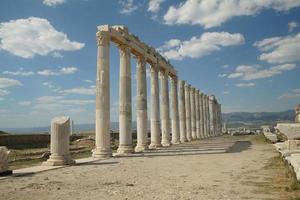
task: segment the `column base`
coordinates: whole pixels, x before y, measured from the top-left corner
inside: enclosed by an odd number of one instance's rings
[[[152,143],[149,145],[149,149],[157,149],[161,147],[162,147],[162,145],[158,143],[154,144],[156,143]]]
[[[94,153],[92,153],[92,157],[95,159],[107,158],[112,157],[112,153],[110,149],[109,150],[97,149],[97,148],[91,151]]]
[[[188,140],[185,138],[181,138],[180,141],[182,143],[186,143]]]
[[[134,150],[136,152],[142,152],[148,149],[148,147],[145,143],[144,145],[137,145]]]
[[[48,160],[42,163],[42,166],[57,166],[70,165],[74,165],[76,164],[74,160],[73,161],[69,155],[59,156],[53,156],[52,154]]]
[[[174,145],[180,144],[180,141],[179,140],[175,140],[170,142]]]
[[[132,154],[134,152],[133,149],[132,145],[125,145],[127,146],[123,145],[125,146],[119,146],[118,150],[117,148],[117,152],[116,154],[117,156],[121,155],[125,155]]]
[[[168,141],[162,141],[162,146],[165,147],[171,146],[171,143]]]

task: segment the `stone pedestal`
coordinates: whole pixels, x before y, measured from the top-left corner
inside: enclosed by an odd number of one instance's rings
[[[119,92],[119,146],[117,150],[117,154],[120,155],[133,153],[132,138],[132,115],[131,92],[131,61],[130,50],[127,45],[119,45],[120,55],[120,69]]]
[[[0,146],[0,176],[4,176],[13,174],[12,173],[12,170],[9,170],[8,167],[8,156],[10,152],[5,146]]]
[[[95,119],[96,117],[95,124],[95,143],[96,147],[93,151],[93,158],[102,158],[111,157],[112,155],[110,141],[110,85],[109,81],[110,79],[109,66],[110,38],[109,33],[105,32],[97,32],[98,50],[97,67],[96,90],[96,112]]]
[[[179,80],[179,98],[178,96],[179,100],[179,112],[180,130],[180,142],[182,143],[187,142],[186,133],[186,115],[185,98],[185,90],[184,85],[185,87],[185,81],[181,80]]]
[[[62,116],[64,117],[57,117],[52,120],[51,125],[51,133],[50,152],[51,154],[48,160],[41,165],[45,165],[50,166],[55,166],[68,165],[75,164],[75,161],[71,159],[69,150],[70,132],[70,117],[66,117]]]
[[[144,58],[142,57],[137,57],[137,75],[136,73],[137,84],[136,107],[137,123],[137,146],[135,147],[135,151],[138,152],[144,151],[148,148],[147,139],[147,96],[146,75],[146,62]]]
[[[169,106],[169,101],[168,82],[168,76],[167,72],[163,71],[160,72],[161,84],[161,100],[160,104],[161,116],[161,122],[162,136],[162,140],[161,142],[162,146],[169,146],[171,145],[170,140],[170,125]]]

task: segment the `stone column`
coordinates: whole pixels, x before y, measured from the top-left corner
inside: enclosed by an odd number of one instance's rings
[[[51,131],[50,152],[51,154],[48,160],[41,165],[52,166],[68,165],[75,164],[75,161],[71,159],[69,150],[70,132],[70,118],[68,117],[57,117],[51,120]]]
[[[160,119],[159,100],[159,90],[158,71],[158,64],[154,65],[151,65],[151,112],[151,143],[149,146],[150,149],[154,149],[156,148],[161,147],[160,127]]]
[[[199,139],[201,138],[200,133],[201,132],[200,129],[200,115],[199,100],[199,90],[197,89],[196,88],[195,97],[196,113],[196,138]]]
[[[168,73],[165,71],[160,71],[161,85],[161,98],[160,102],[161,118],[162,139],[161,143],[163,147],[164,146],[170,146],[170,125],[169,106],[169,101],[168,82]]]
[[[206,96],[207,95],[203,94],[203,104],[204,120],[204,128],[205,132],[204,133],[206,139],[209,135],[208,134],[208,125],[207,127],[208,122],[207,107],[206,100]]]
[[[203,94],[204,93],[200,92],[199,97],[199,103],[200,115],[199,119],[200,117],[200,134],[201,138],[205,138],[204,131],[204,120],[203,105]]]
[[[186,83],[185,86],[185,100],[186,116],[186,137],[188,141],[191,141],[192,140],[191,125],[191,111],[190,94],[190,85]]]
[[[195,140],[196,138],[196,117],[195,113],[196,115],[195,104],[195,88],[192,87],[190,91],[190,95],[191,111],[191,120],[192,136],[192,140]]]
[[[206,123],[207,129],[207,133],[208,137],[211,137],[210,126],[210,118],[209,103],[209,97],[207,94],[205,97],[206,108],[207,116],[207,125]]]
[[[101,32],[97,32],[98,57],[97,62],[97,67],[96,90],[96,112],[95,119],[96,117],[95,124],[95,148],[93,151],[93,158],[103,158],[112,156],[111,148],[110,143],[110,85],[109,59],[109,55],[110,37],[108,33],[100,31]]]
[[[222,109],[221,104],[219,104],[219,116],[220,130],[220,134],[222,135],[223,134],[222,129],[222,111],[221,107]]]
[[[144,151],[148,148],[147,139],[148,134],[147,133],[147,94],[146,67],[146,62],[144,57],[142,56],[138,56],[136,60],[137,60],[137,71],[136,75],[137,85],[136,106],[137,124],[137,146],[135,147],[135,151],[138,152]]]
[[[214,136],[214,127],[215,129],[214,124],[214,96],[212,95],[210,96],[209,97],[209,108],[210,124],[210,130],[209,128],[210,132],[210,135],[213,136]]]
[[[0,146],[0,176],[4,176],[13,174],[12,173],[12,170],[9,170],[8,161],[8,156],[10,153],[10,151],[5,147],[7,146]]]
[[[179,90],[178,94],[179,98],[179,111],[180,129],[180,139],[181,143],[187,142],[186,133],[186,115],[185,98],[185,81],[181,80],[179,80]]]
[[[131,59],[130,50],[129,46],[125,45],[119,45],[120,55],[120,69],[119,92],[119,146],[117,152],[120,155],[125,154],[129,154],[133,152],[132,141],[132,115],[131,92]]]
[[[177,77],[171,77],[171,104],[172,122],[172,144],[179,144],[180,142],[179,124],[178,107],[178,102],[177,85]]]

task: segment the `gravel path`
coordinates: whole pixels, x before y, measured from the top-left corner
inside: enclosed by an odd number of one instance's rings
[[[78,165],[21,177],[13,177],[0,181],[0,200],[7,200],[21,199],[32,200],[53,199],[57,200],[114,199],[118,200],[133,199],[153,200],[157,199],[179,199],[228,200],[251,199],[255,200],[264,199],[282,199],[279,193],[262,192],[261,187],[274,175],[271,170],[263,169],[269,159],[277,155],[272,145],[256,141],[257,136],[224,136],[216,138],[212,138],[174,146],[155,151],[149,151],[143,154],[138,154],[128,157],[113,158],[83,165]]]

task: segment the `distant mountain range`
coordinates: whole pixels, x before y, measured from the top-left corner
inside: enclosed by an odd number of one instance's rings
[[[222,114],[223,118],[223,121],[229,125],[231,127],[247,126],[252,127],[256,127],[265,124],[275,124],[278,122],[293,122],[295,118],[295,111],[293,110],[286,110],[288,111],[276,112],[252,112],[254,113],[246,112],[240,112],[226,113]]]
[[[241,112],[225,113],[221,116],[223,116],[223,121],[227,123],[229,127],[241,127],[239,126],[256,127],[265,124],[275,124],[278,122],[290,122],[294,121],[295,113],[293,110],[286,110],[288,111],[276,112],[252,112],[254,113],[246,112]],[[48,127],[43,127],[21,128],[4,128],[0,130],[5,132],[17,134],[32,133],[48,133],[51,127],[47,126]],[[74,132],[78,133],[79,132],[95,131],[95,124],[74,124]],[[118,122],[111,122],[111,130],[118,130],[119,124]],[[136,122],[132,122],[132,128],[136,130]],[[148,120],[148,127],[150,127],[150,123]]]

